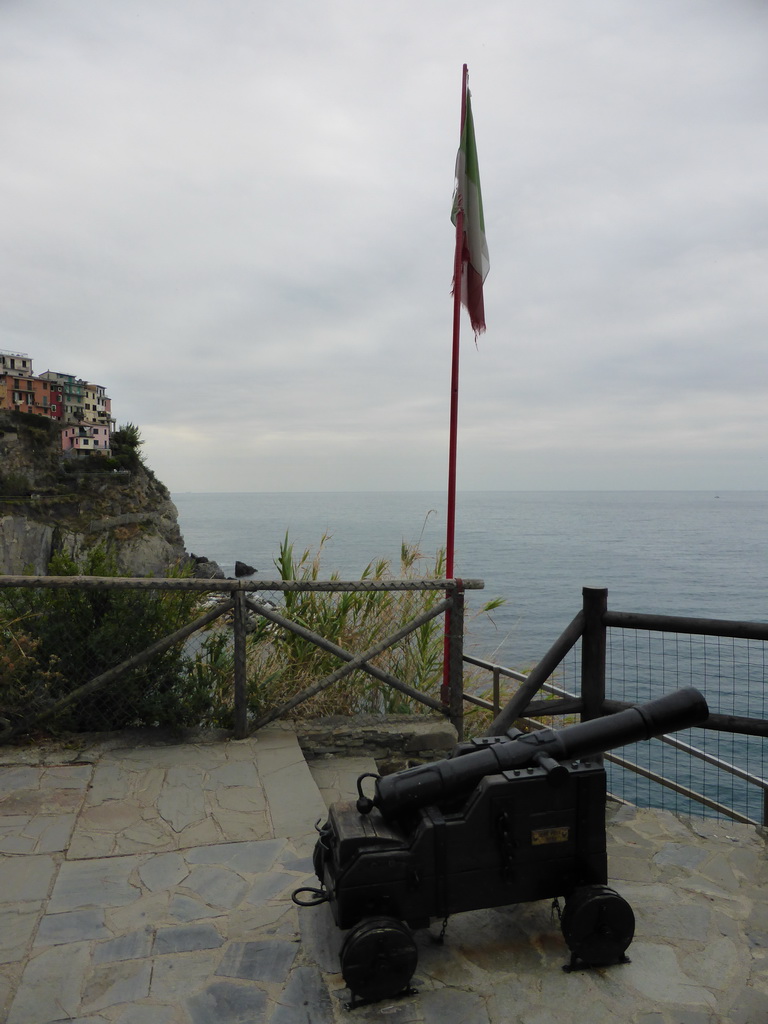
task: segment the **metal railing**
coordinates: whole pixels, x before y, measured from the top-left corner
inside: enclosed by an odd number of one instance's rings
[[[358,670],[449,719],[463,735],[463,702],[491,709],[495,716],[489,732],[501,734],[518,719],[578,715],[585,720],[620,710],[650,696],[646,692],[633,700],[619,700],[606,694],[613,675],[606,670],[608,635],[647,631],[705,637],[738,638],[768,646],[768,624],[608,611],[606,590],[584,588],[583,607],[535,668],[526,675],[463,653],[464,590],[483,589],[481,580],[268,581],[6,576],[0,578],[0,592],[31,590],[161,594],[212,595],[219,599],[211,609],[125,656],[61,694],[35,705],[33,700],[20,716],[0,722],[0,743],[31,729],[42,727],[75,705],[91,702],[104,693],[120,693],[120,681],[216,623],[231,632],[232,669],[231,676],[232,732],[241,739]],[[405,591],[442,592],[442,598],[363,651],[346,650],[328,637],[292,619],[264,596],[303,591],[321,593]],[[248,616],[255,616],[295,635],[338,658],[340,665],[283,702],[257,715],[249,713],[247,649]],[[448,645],[449,695],[425,693],[373,664],[374,659],[426,623],[450,611]],[[768,781],[760,773],[675,737],[666,737],[663,743],[762,791],[761,822],[768,825]],[[736,820],[759,823],[757,816],[745,814],[679,780],[609,753],[605,759]],[[717,692],[705,692],[713,712],[703,727],[704,733],[764,738],[768,735],[768,718],[719,708]],[[493,679],[493,698],[490,702],[463,690],[463,663],[489,670]],[[556,674],[580,643],[580,695],[557,685]],[[507,705],[501,705],[501,679],[510,678],[522,684]],[[550,699],[541,700],[540,691],[550,694]],[[672,685],[680,685],[673,672]]]
[[[768,623],[751,622],[610,611],[607,606],[607,589],[583,588],[583,608],[532,671],[527,675],[466,655],[464,661],[489,671],[493,678],[493,700],[489,701],[472,694],[465,694],[464,700],[492,711],[495,717],[488,731],[488,735],[500,735],[521,718],[536,728],[536,718],[578,714],[584,720],[619,711],[637,702],[609,698],[605,692],[612,679],[606,669],[608,632],[644,631],[704,638],[715,637],[759,642],[762,646],[768,642]],[[758,789],[762,795],[760,820],[659,772],[615,754],[604,754],[606,760],[683,796],[701,806],[740,822],[768,825],[768,780],[755,772],[738,766],[726,759],[671,735],[660,738],[666,745]],[[700,727],[704,732],[762,739],[768,736],[768,718],[711,710],[708,720]],[[553,677],[578,642],[581,643],[580,696],[553,683]],[[500,678],[512,678],[522,684],[505,706],[500,705]],[[720,693],[705,691],[712,709],[717,703]],[[679,685],[680,666],[676,663],[672,673],[674,685]],[[535,699],[541,690],[557,699]],[[702,669],[689,666],[688,671],[692,674]],[[759,682],[765,691],[765,676]],[[764,650],[760,668],[766,659]]]
[[[13,721],[0,719],[0,743],[12,740],[15,736],[45,724],[68,709],[118,685],[127,674],[145,666],[219,620],[231,619],[233,735],[242,739],[358,669],[451,720],[461,736],[463,727],[462,670],[464,620],[464,591],[484,588],[483,580],[406,580],[308,581],[282,580],[263,581],[93,577],[75,576],[0,576],[0,592],[37,589],[51,591],[168,593],[218,596],[222,599],[213,608],[123,659],[55,699],[48,699]],[[442,592],[445,596],[363,652],[350,651],[282,613],[274,603],[256,599],[259,593],[364,593],[405,592]],[[257,718],[249,716],[246,644],[249,614],[257,616],[338,657],[342,663],[340,667]],[[449,674],[447,699],[430,695],[372,664],[374,658],[432,620],[445,614],[449,624],[446,628]]]

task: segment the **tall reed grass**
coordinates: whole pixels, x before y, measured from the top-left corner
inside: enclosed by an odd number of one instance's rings
[[[443,595],[437,591],[391,591],[324,593],[303,591],[283,593],[283,611],[286,616],[350,652],[363,652],[439,602]],[[249,711],[256,718],[288,701],[294,694],[334,671],[339,665],[339,659],[297,635],[262,619],[248,641]],[[303,703],[292,712],[292,717],[313,717],[367,713],[399,714],[423,710],[423,706],[364,672],[356,671]],[[442,679],[444,617],[436,617],[372,660],[373,664],[416,689],[437,697]],[[402,543],[398,564],[384,558],[370,562],[361,574],[361,580],[413,579],[444,579],[445,563],[443,550],[430,559],[421,553],[417,544]],[[329,536],[324,534],[316,550],[307,548],[298,554],[286,533],[274,563],[282,580],[313,581],[320,578],[321,562]],[[487,613],[502,602],[488,601],[478,614]],[[338,573],[332,573],[329,579],[339,579]]]

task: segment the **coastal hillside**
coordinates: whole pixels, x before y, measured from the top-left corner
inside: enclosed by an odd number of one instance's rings
[[[178,513],[167,489],[154,475],[141,458],[139,432],[134,426],[121,429],[112,434],[111,456],[64,457],[59,426],[38,415],[0,411],[0,574],[13,575],[29,572],[45,576],[51,556],[61,552],[78,559],[94,547],[102,546],[115,556],[121,573],[132,576],[164,575],[169,567],[187,558],[178,522]]]

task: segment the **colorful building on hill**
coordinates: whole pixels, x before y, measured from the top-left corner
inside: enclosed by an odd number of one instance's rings
[[[85,381],[72,375],[48,370],[41,374],[39,378],[57,383],[62,388],[64,400],[64,414],[63,418],[65,422],[79,422],[85,419],[86,389],[87,385]]]
[[[32,360],[27,354],[0,350],[0,409],[36,414],[58,421],[62,426],[62,451],[76,453],[108,453],[110,446],[110,432],[113,428],[110,401],[103,386],[90,383],[71,374],[48,370],[38,375],[33,375]]]
[[[62,444],[62,449],[64,453],[108,454],[110,441],[108,427],[89,424],[79,424],[64,427],[61,434]]]
[[[86,383],[86,390],[84,408],[86,422],[109,425],[111,417],[111,401],[106,395],[106,390],[103,386]]]
[[[31,376],[32,372],[32,362],[30,357],[24,353],[18,353],[4,350],[0,350],[0,374],[10,373],[14,376]]]
[[[24,354],[0,351],[0,408],[12,411],[32,413],[61,421],[64,415],[63,392],[61,386],[54,382],[32,375],[32,360]]]

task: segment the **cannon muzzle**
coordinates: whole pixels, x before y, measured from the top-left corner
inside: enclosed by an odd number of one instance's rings
[[[393,818],[407,811],[453,799],[473,787],[485,776],[542,764],[580,759],[635,742],[701,724],[708,716],[709,710],[703,695],[693,687],[688,687],[614,714],[572,725],[561,730],[544,729],[497,742],[455,757],[408,769],[377,779],[374,800],[359,802],[358,807],[362,812],[376,806],[385,818]]]

